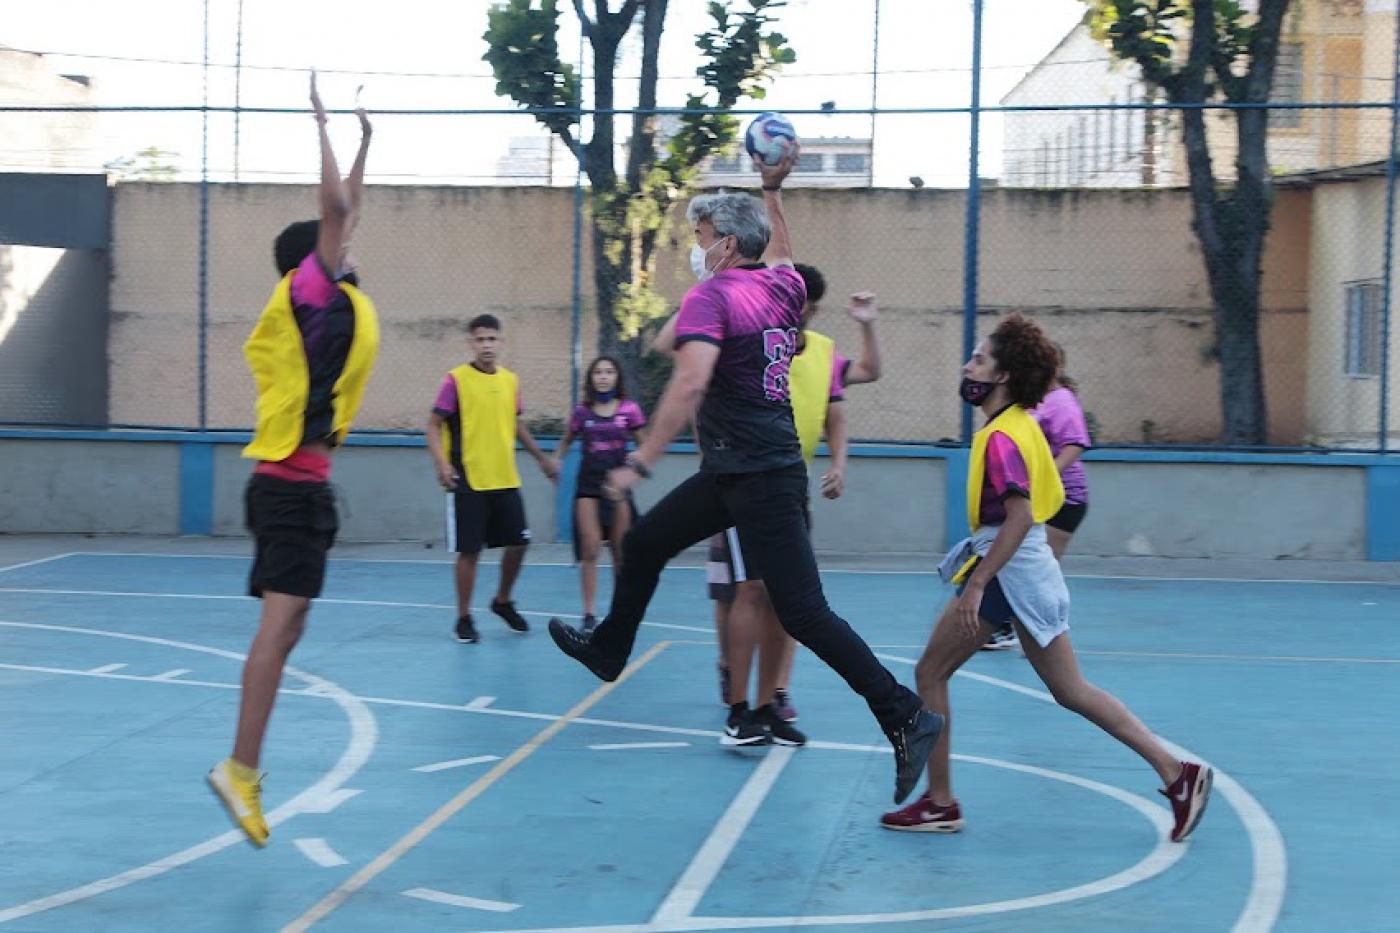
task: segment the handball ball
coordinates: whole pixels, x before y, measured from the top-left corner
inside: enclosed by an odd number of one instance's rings
[[[758,157],[764,164],[775,165],[781,160],[789,145],[796,141],[796,134],[792,123],[782,114],[771,112],[765,112],[756,117],[747,128],[745,139],[745,148],[750,155]]]

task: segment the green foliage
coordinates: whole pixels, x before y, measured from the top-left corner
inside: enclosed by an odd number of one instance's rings
[[[574,68],[560,59],[557,39],[559,14],[556,0],[542,0],[541,9],[535,9],[532,0],[507,0],[488,9],[488,28],[483,37],[490,47],[482,59],[489,63],[497,80],[496,93],[535,110],[535,119],[556,133],[566,132],[575,120],[572,110],[577,108],[579,100],[578,80]]]
[[[1178,102],[1189,100],[1184,94],[1190,85],[1182,80],[1186,59],[1179,49],[1188,42],[1186,36],[1193,18],[1191,0],[1085,0],[1091,34],[1111,50],[1117,58],[1136,63],[1149,84],[1163,88]],[[1205,60],[1210,65],[1198,103],[1211,99],[1219,92],[1228,101],[1241,102],[1247,100],[1245,79],[1250,63],[1250,52],[1255,36],[1255,18],[1236,0],[1213,0],[1214,24],[1211,47]]]
[[[177,167],[172,160],[178,158],[178,153],[161,149],[155,146],[149,146],[138,151],[132,155],[118,158],[106,163],[104,167],[106,171],[123,181],[155,181],[166,182],[174,180],[177,172]]]

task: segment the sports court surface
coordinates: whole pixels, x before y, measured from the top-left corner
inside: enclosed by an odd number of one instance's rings
[[[625,679],[605,686],[557,652],[542,627],[549,613],[578,613],[576,574],[556,549],[537,548],[516,593],[536,629],[521,637],[479,612],[480,645],[451,641],[450,576],[439,550],[342,546],[287,677],[264,755],[272,845],[256,852],[235,833],[203,782],[204,771],[228,753],[256,604],[242,597],[248,546],[240,541],[0,538],[0,926],[8,930],[714,930],[737,929],[988,930],[1394,930],[1399,922],[1400,820],[1394,794],[1400,762],[1400,572],[1393,566],[1254,565],[1228,580],[1229,567],[1136,562],[1072,576],[1073,635],[1089,677],[1122,697],[1161,735],[1217,767],[1216,792],[1201,827],[1185,846],[1163,841],[1169,820],[1150,771],[1123,748],[1050,702],[1026,662],[1013,651],[976,656],[954,686],[955,781],[969,824],[959,836],[892,833],[876,825],[891,802],[892,760],[864,705],[810,655],[800,657],[793,692],[811,745],[744,755],[721,749],[710,613],[699,568],[668,570]],[[879,571],[832,563],[823,574],[833,606],[853,620],[905,683],[945,591],[932,575],[890,562]],[[496,571],[486,567],[477,591],[484,600]]]

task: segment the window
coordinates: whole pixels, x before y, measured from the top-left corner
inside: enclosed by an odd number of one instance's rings
[[[1298,42],[1280,42],[1270,100],[1276,103],[1298,103],[1302,101],[1303,80],[1302,63],[1303,44]],[[1302,125],[1303,111],[1295,109],[1269,111],[1269,121],[1272,126],[1283,128],[1296,128]]]
[[[1346,329],[1346,375],[1355,378],[1380,376],[1382,341],[1382,285],[1375,282],[1347,284],[1345,293]]]
[[[837,173],[864,174],[868,172],[869,164],[869,156],[864,153],[838,153],[835,158],[835,169]]]
[[[797,163],[793,169],[793,173],[821,173],[824,169],[824,153],[805,153],[800,155]]]
[[[729,156],[719,156],[714,159],[711,166],[711,172],[719,174],[731,174],[740,173],[752,167],[750,161],[739,153]]]

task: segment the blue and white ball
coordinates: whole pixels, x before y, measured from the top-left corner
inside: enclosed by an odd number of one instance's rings
[[[789,146],[797,140],[796,132],[790,120],[784,115],[773,112],[765,112],[756,117],[748,126],[745,136],[745,149],[752,156],[757,156],[765,165],[776,165],[783,157]]]

